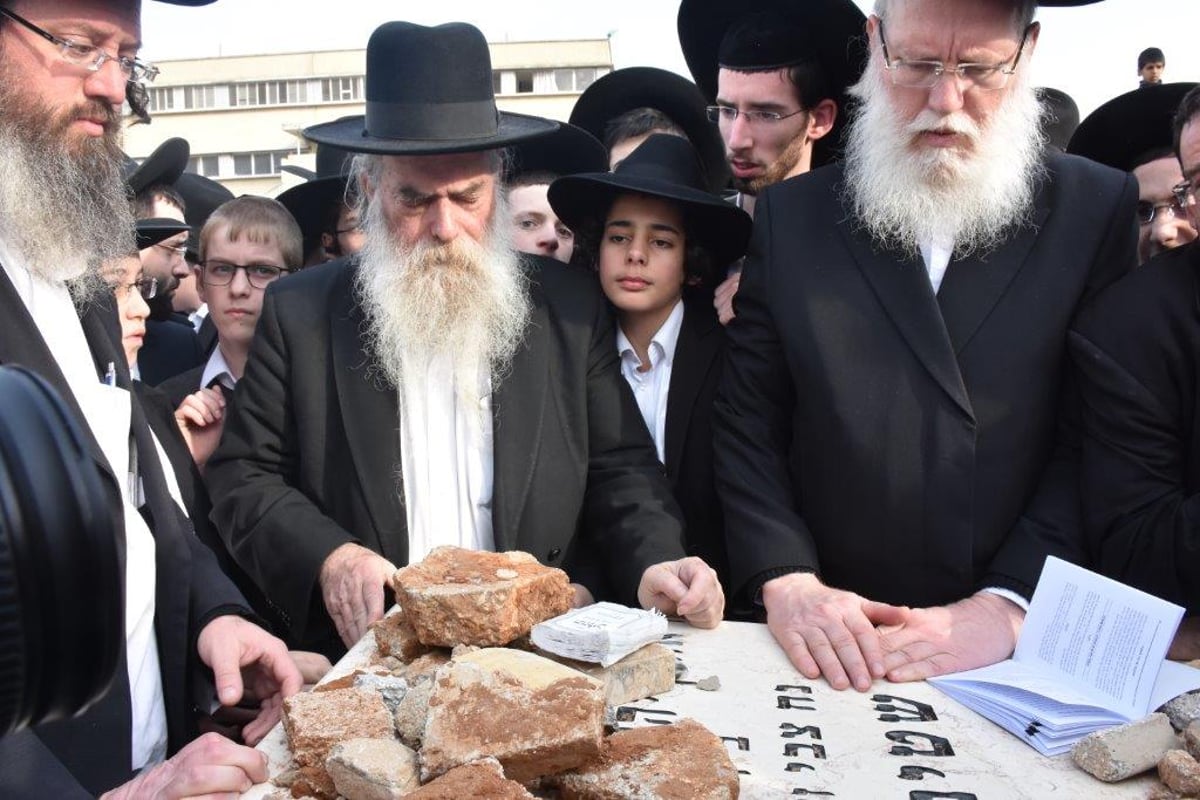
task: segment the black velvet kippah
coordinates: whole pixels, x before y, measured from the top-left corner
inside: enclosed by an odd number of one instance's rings
[[[793,22],[777,12],[765,11],[746,16],[731,25],[722,39],[718,52],[719,67],[736,70],[760,70],[787,67],[804,61],[818,58],[817,48],[808,35]]]

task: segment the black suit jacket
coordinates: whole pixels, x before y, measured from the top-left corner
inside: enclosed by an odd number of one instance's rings
[[[401,566],[408,562],[406,516],[401,504],[398,393],[374,369],[363,338],[364,316],[353,297],[354,261],[341,260],[311,268],[269,287],[245,373],[237,386],[235,407],[205,474],[215,503],[213,517],[233,556],[289,618],[296,640],[328,651],[336,649],[333,629],[320,596],[318,575],[325,558],[342,543],[359,542]],[[633,398],[619,372],[613,328],[593,274],[546,259],[528,259],[533,313],[526,338],[507,376],[494,391],[494,482],[492,511],[496,549],[528,551],[549,565],[563,565],[581,521],[601,541],[605,570],[620,598],[634,603],[641,572],[652,563],[683,556],[678,512]]]
[[[828,584],[886,602],[922,606],[950,603],[990,584],[1029,596],[1048,553],[1079,562],[1083,557],[1078,485],[1078,440],[1066,349],[1068,326],[1080,303],[1134,265],[1136,187],[1132,178],[1076,157],[1049,156],[1030,219],[993,252],[952,262],[935,297],[923,261],[882,250],[861,231],[841,199],[842,167],[833,165],[771,187],[758,199],[754,234],[739,290],[715,421],[717,475],[725,511],[733,583],[755,590],[763,577],[796,568],[817,570]]]
[[[717,320],[710,292],[684,292],[684,315],[674,355],[667,402],[664,451],[666,470],[673,494],[682,511],[685,524],[685,544],[688,554],[701,557],[716,570],[727,595],[732,596],[724,535],[723,515],[716,491],[713,469],[712,413],[724,354],[724,330]]]
[[[1190,244],[1159,255],[1105,291],[1077,321],[1071,335],[1071,349],[1079,374],[1084,406],[1084,460],[1085,522],[1092,556],[1103,573],[1188,608],[1190,614],[1200,613],[1200,374],[1200,246]]]
[[[195,638],[205,623],[221,613],[250,614],[242,597],[220,571],[211,553],[198,541],[178,506],[170,498],[142,408],[136,398],[132,399],[132,429],[147,502],[142,511],[155,538],[157,570],[155,624],[171,753],[187,742],[195,734],[192,698],[205,671],[195,652]],[[131,743],[129,686],[123,657],[112,689],[85,714],[75,719],[48,724],[0,739],[0,797],[88,797],[104,791],[130,778]],[[95,463],[104,475],[116,530],[124,532],[121,491],[62,373],[6,274],[0,269],[0,363],[25,365],[46,379],[60,393],[83,430]],[[131,389],[114,306],[100,299],[88,305],[80,318],[100,379],[112,364],[120,388]],[[79,613],[87,614],[86,598],[81,598]]]
[[[166,319],[147,319],[146,324],[146,334],[143,347],[138,354],[138,367],[141,380],[150,386],[154,386],[169,378],[203,363],[207,357],[194,330],[185,317],[179,318],[174,316]]]

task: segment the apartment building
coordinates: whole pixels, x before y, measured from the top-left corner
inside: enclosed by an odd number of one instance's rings
[[[188,169],[219,181],[236,194],[274,195],[300,180],[282,169],[285,164],[313,169],[313,149],[299,132],[310,125],[364,112],[365,49],[222,57],[156,62],[162,72],[149,89],[152,124],[128,127],[124,149],[134,158],[144,158],[164,139],[178,135],[189,140],[192,156]],[[613,69],[608,39],[490,43],[494,86],[499,107],[504,110],[566,120],[579,94],[597,78]]]

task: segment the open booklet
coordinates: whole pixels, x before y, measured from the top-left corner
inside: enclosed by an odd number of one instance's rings
[[[1200,687],[1200,671],[1164,658],[1183,614],[1183,608],[1054,557],[1046,559],[1012,659],[991,666],[929,679],[938,689],[1029,743],[1044,755],[1057,755],[1067,751],[1080,739],[1093,731],[1141,718],[1179,694]]]

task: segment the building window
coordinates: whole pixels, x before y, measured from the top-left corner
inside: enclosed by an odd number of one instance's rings
[[[492,76],[493,93],[498,95],[502,93],[502,71],[493,71]]]
[[[174,87],[148,88],[149,100],[149,112],[154,113],[174,109]]]
[[[557,91],[564,92],[581,92],[587,88],[599,77],[600,69],[593,67],[588,68],[558,69],[553,71],[554,84]]]
[[[516,93],[532,93],[534,90],[534,74],[533,70],[518,70],[515,72],[516,78]]]
[[[203,156],[194,156],[190,158],[188,162],[187,171],[196,174],[202,175],[206,177],[214,178],[219,175],[219,157],[216,155],[207,155]]]
[[[335,102],[356,101],[362,98],[363,77],[359,76],[345,77],[326,78],[321,80],[322,102]]]
[[[205,86],[188,86],[183,88],[185,109],[203,109],[215,107],[216,103],[215,96],[215,86],[211,85]]]
[[[299,104],[307,102],[307,81],[296,80],[288,81],[283,80],[233,84],[230,85],[230,96],[235,107],[289,104]]]
[[[272,176],[280,174],[282,163],[288,152],[267,152],[241,153],[233,155],[234,175],[238,177],[261,176]]]

